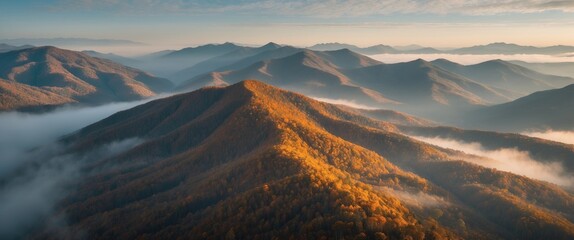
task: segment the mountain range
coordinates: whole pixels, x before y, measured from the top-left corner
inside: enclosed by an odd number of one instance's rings
[[[533,63],[521,61],[511,61],[511,63],[522,66],[529,69],[540,72],[541,73],[553,75],[570,77],[574,78],[574,62],[568,62],[546,63]]]
[[[207,60],[236,51],[248,50],[254,48],[250,47],[241,46],[228,42],[221,44],[210,44],[193,47],[188,47],[177,50],[166,50],[142,56],[135,59],[141,61],[138,63],[133,65],[133,67],[139,68],[157,75],[165,77],[169,77],[175,73],[184,69],[190,67]]]
[[[142,62],[138,60],[133,58],[126,57],[112,53],[104,53],[92,50],[85,50],[81,52],[84,53],[92,57],[110,60],[117,63],[127,66],[136,66]]]
[[[129,101],[152,96],[172,89],[172,84],[165,79],[158,78],[137,69],[120,65],[114,62],[132,66],[140,65],[154,59],[180,58],[183,63],[190,59],[206,59],[189,68],[180,71],[172,75],[180,92],[207,86],[226,86],[248,79],[258,79],[267,83],[314,97],[327,100],[352,101],[366,106],[404,112],[442,123],[465,127],[507,131],[553,128],[566,129],[573,128],[567,123],[533,121],[538,118],[521,114],[522,119],[532,119],[528,123],[513,126],[508,116],[509,123],[496,126],[500,128],[488,128],[501,111],[511,113],[514,108],[520,109],[520,104],[510,104],[510,102],[539,91],[561,88],[574,83],[572,78],[547,75],[513,63],[500,60],[494,60],[472,65],[463,65],[442,59],[429,62],[422,60],[393,64],[385,64],[346,49],[333,51],[315,51],[270,43],[259,47],[246,47],[226,43],[166,52],[141,60],[91,51],[82,53],[50,47],[30,48],[0,54],[3,67],[0,72],[2,93],[1,100],[2,110],[38,110],[70,103],[95,104],[117,101]],[[557,112],[569,110],[566,105],[552,103]],[[508,110],[486,110],[503,108]],[[195,76],[190,79],[185,76]]]
[[[511,54],[535,54],[550,55],[565,54],[574,52],[574,46],[566,46],[562,45],[543,47],[525,46],[509,43],[498,42],[485,45],[479,45],[475,46],[443,50],[415,45],[406,47],[395,47],[384,45],[376,45],[363,48],[353,45],[341,43],[325,43],[313,45],[308,49],[321,51],[332,50],[337,50],[346,48],[359,53],[368,55],[381,54],[437,54],[441,53],[448,54],[474,54],[478,55],[487,54],[502,54],[506,55]]]
[[[481,45],[469,47],[455,49],[450,51],[450,53],[459,54],[535,54],[554,55],[559,54],[570,53],[574,52],[574,46],[570,46],[560,45],[544,47],[524,46],[510,43],[498,42],[485,45]]]
[[[35,46],[29,45],[15,46],[3,43],[0,43],[0,53],[6,52],[23,49],[30,48],[34,47]]]
[[[168,78],[178,84],[194,76],[212,71],[222,71],[225,67],[234,63],[245,63],[246,57],[254,57],[264,52],[284,47],[284,51],[290,51],[292,55],[298,48],[300,52],[304,49],[290,46],[282,46],[272,42],[259,47],[245,46],[227,42],[222,44],[212,44],[183,48],[179,50],[165,50],[137,57],[128,58],[115,55],[98,54],[99,57],[106,58],[131,67],[139,68],[159,76]],[[416,45],[394,47],[381,44],[363,48],[348,44],[336,43],[325,43],[312,46],[307,49],[317,51],[332,51],[346,49],[362,54],[369,55],[386,53],[391,54],[519,54],[514,52],[525,50],[520,54],[553,54],[557,51],[569,52],[571,47],[565,46],[539,47],[523,46],[513,44],[499,43],[456,49],[442,50]],[[550,71],[540,68],[535,68],[531,70],[542,69],[541,72],[548,74],[572,77],[572,75],[563,75],[569,70]],[[274,56],[273,58],[286,57],[286,54]],[[263,56],[256,60],[266,60]],[[552,70],[559,70],[555,66]]]
[[[465,122],[465,126],[471,126],[475,128],[520,132],[531,130],[573,130],[574,114],[574,84],[561,88],[537,92],[510,102],[484,108],[475,111],[463,118]]]
[[[44,107],[73,103],[92,105],[120,101],[130,101],[150,97],[162,92],[170,91],[173,85],[169,80],[155,77],[142,71],[115,63],[111,61],[92,57],[83,53],[51,47],[36,47],[2,53],[0,53],[0,86],[2,94],[0,96],[0,110],[27,109],[40,109]]]
[[[243,59],[231,58],[226,63],[224,55],[197,65],[179,73],[178,79],[184,79],[184,75],[193,76],[204,70],[217,67],[217,71],[198,75],[181,83],[179,89],[195,89],[205,86],[224,86],[236,83],[245,79],[257,79],[273,85],[321,98],[341,99],[352,100],[368,106],[402,111],[436,120],[455,117],[467,111],[489,105],[504,103],[538,91],[562,87],[574,83],[574,79],[542,74],[511,63],[498,60],[485,62],[480,64],[466,66],[444,60],[429,62],[420,59],[412,62],[392,64],[385,64],[346,49],[333,51],[314,51],[286,46],[267,50]]]
[[[271,50],[276,50],[282,47],[275,43],[271,42],[260,47],[255,48],[251,47],[241,47],[237,46],[233,51],[229,51],[224,54],[213,57],[189,67],[176,72],[172,75],[170,77],[174,82],[179,83],[190,78],[190,76],[195,76],[217,70],[221,68],[235,63],[248,64],[252,63],[254,58],[258,60],[271,58],[274,56],[265,55],[264,53]],[[294,53],[297,49],[290,47],[286,47],[281,51],[273,51],[274,54],[281,56]],[[293,49],[291,50],[284,50],[286,49]],[[283,52],[286,54],[279,54]]]
[[[401,126],[364,117],[334,105],[324,103],[256,81],[243,81],[224,88],[206,88],[154,101],[115,114],[61,139],[60,143],[68,145],[66,152],[87,152],[100,146],[125,139],[142,139],[142,143],[115,156],[92,160],[81,168],[81,176],[86,176],[59,204],[55,219],[66,218],[67,226],[55,226],[49,223],[32,231],[31,238],[48,238],[89,236],[94,239],[127,238],[172,238],[177,237],[227,239],[314,238],[412,239],[570,239],[574,237],[574,195],[556,185],[503,171],[479,166],[462,160],[473,156],[428,144],[405,135],[408,130]],[[558,147],[554,142],[534,140],[540,149]],[[494,135],[495,139],[505,144],[516,144],[502,136]],[[574,149],[561,146],[571,157]],[[425,125],[411,128],[434,129]]]
[[[443,59],[432,61],[432,64],[454,73],[476,80],[484,84],[509,91],[515,93],[514,96],[524,96],[537,91],[560,88],[572,83],[573,78],[549,75],[540,73],[510,62],[499,60],[493,60],[471,65],[463,65]]]

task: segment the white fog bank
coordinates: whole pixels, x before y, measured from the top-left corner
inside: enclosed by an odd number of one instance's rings
[[[528,132],[520,133],[527,136],[528,136],[540,138],[552,141],[559,142],[567,144],[573,144],[574,146],[574,131],[559,131],[547,130],[549,131],[539,132]]]
[[[448,54],[377,54],[368,56],[384,63],[395,63],[412,61],[418,59],[422,59],[428,61],[432,61],[438,59],[446,59],[460,64],[467,65],[475,64],[491,60],[498,59],[508,61],[514,61],[514,60],[527,62],[538,63],[568,62],[574,62],[574,56],[545,55],[527,54],[504,55],[500,54],[470,55]]]
[[[518,175],[522,175],[531,178],[545,181],[568,187],[574,186],[574,177],[565,171],[561,163],[557,162],[549,163],[544,163],[532,159],[528,153],[511,148],[502,148],[495,150],[488,150],[478,143],[468,143],[452,139],[436,137],[432,138],[416,136],[412,138],[441,147],[460,151],[489,159],[460,159],[462,160],[474,163],[485,167],[492,168],[513,173]]]

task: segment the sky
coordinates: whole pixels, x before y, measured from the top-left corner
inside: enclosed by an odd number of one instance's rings
[[[298,46],[307,46],[323,42],[341,42],[364,46],[383,44],[397,46],[415,44],[433,47],[458,47],[499,42],[510,42],[525,45],[541,46],[562,44],[574,46],[574,0],[350,0],[298,0],[292,1],[270,0],[15,0],[0,1],[0,39],[73,37],[107,39],[122,39],[142,42],[150,45],[177,46],[230,42],[249,44],[263,44],[270,41]]]

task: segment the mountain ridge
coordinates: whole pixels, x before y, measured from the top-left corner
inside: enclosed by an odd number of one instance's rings
[[[426,144],[403,135],[395,125],[378,121],[348,112],[336,106],[313,100],[302,95],[285,91],[257,81],[243,81],[225,88],[207,88],[154,101],[120,112],[64,138],[73,151],[85,151],[105,143],[134,137],[145,139],[143,143],[114,157],[96,161],[83,168],[90,176],[61,205],[71,224],[63,230],[72,236],[83,233],[96,238],[172,237],[175,233],[193,237],[270,238],[274,236],[404,238],[471,238],[475,239],[514,238],[534,239],[547,237],[566,239],[574,235],[571,220],[573,196],[556,186],[524,177],[481,167],[451,158],[453,151]],[[437,203],[429,208],[409,202],[398,193],[422,196]],[[36,236],[41,239],[58,233],[49,230],[38,232]]]
[[[574,83],[562,88],[536,92],[527,96],[518,99],[514,101],[476,110],[466,120],[469,124],[483,129],[513,131],[544,130],[550,129],[557,130],[573,130],[572,120],[574,122],[574,116],[571,111],[574,103]]]
[[[124,66],[110,61],[91,57],[83,53],[47,46],[13,51],[0,54],[0,77],[5,82],[3,89],[6,93],[3,97],[12,96],[11,100],[4,100],[4,110],[11,110],[23,107],[42,106],[45,99],[48,105],[54,104],[71,103],[100,104],[115,101],[131,101],[153,96],[158,93],[170,90],[174,86],[167,79],[157,78],[142,71]],[[38,97],[47,91],[60,96],[59,100],[55,101],[43,98],[35,101],[25,100]],[[16,94],[24,84],[32,96]]]

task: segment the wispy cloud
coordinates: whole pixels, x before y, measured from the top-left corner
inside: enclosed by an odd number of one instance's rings
[[[331,99],[327,98],[313,97],[312,95],[311,99],[312,98],[319,101],[332,104],[342,105],[350,107],[360,109],[373,110],[380,109],[361,104],[356,102],[356,101],[344,99]]]
[[[421,208],[434,207],[446,207],[451,204],[443,198],[435,195],[429,194],[422,192],[410,192],[398,190],[386,187],[378,186],[373,186],[378,190],[389,193],[393,196],[398,198],[402,202],[407,205]]]
[[[504,13],[528,13],[548,11],[574,12],[574,1],[564,0],[392,0],[388,1],[372,0],[319,0],[315,1],[305,0],[284,1],[274,0],[211,1],[199,0],[60,0],[57,8],[92,10],[109,10],[152,14],[161,12],[203,14],[232,12],[237,13],[262,13],[301,16],[332,17],[347,16],[382,15],[397,13],[420,13],[447,14],[451,13],[469,15],[488,15]]]

